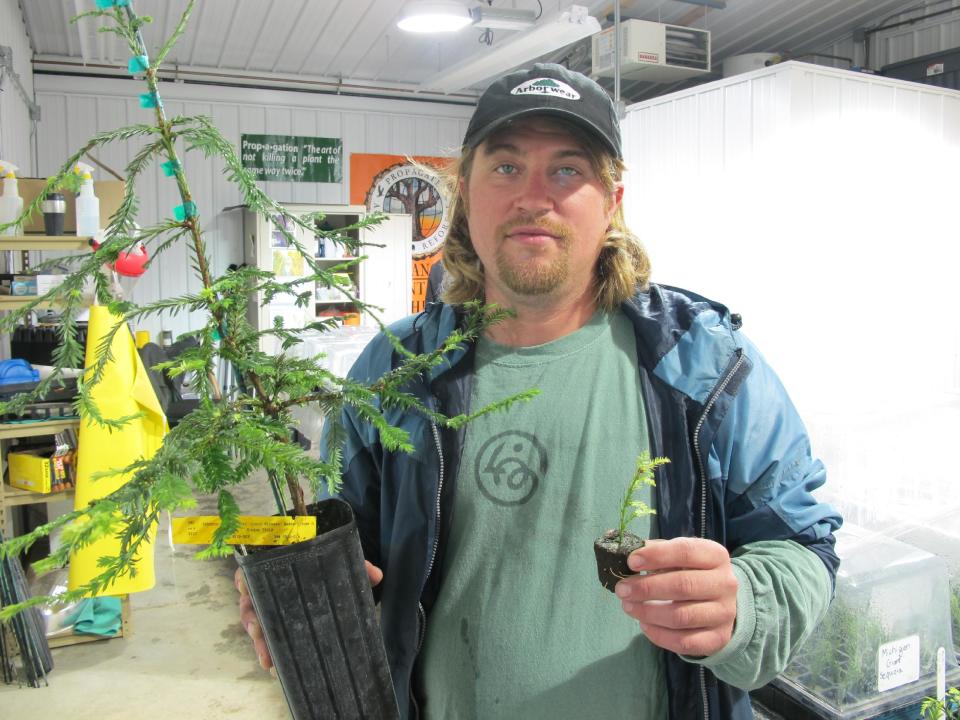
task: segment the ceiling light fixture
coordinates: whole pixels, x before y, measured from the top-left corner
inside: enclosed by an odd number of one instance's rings
[[[506,30],[518,30],[531,27],[535,23],[537,16],[533,10],[521,10],[505,8],[497,8],[481,6],[469,9],[473,25],[483,28]]]
[[[402,8],[397,25],[402,30],[421,33],[452,32],[462,29],[473,22],[470,12],[465,6],[454,0],[411,0]]]
[[[411,0],[402,8],[397,26],[405,31],[424,33],[450,32],[457,31],[471,24],[479,28],[505,30],[517,30],[529,28],[536,22],[537,15],[534,11],[480,6],[468,9],[454,0]]]
[[[449,93],[472,86],[600,31],[600,23],[587,13],[587,7],[572,4],[568,10],[549,20],[541,20],[529,31],[511,37],[494,45],[490,49],[450,67],[420,84],[419,90]]]

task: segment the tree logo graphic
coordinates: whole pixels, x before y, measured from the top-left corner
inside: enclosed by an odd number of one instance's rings
[[[398,163],[383,170],[375,177],[367,196],[367,207],[372,211],[409,214],[413,217],[412,252],[414,259],[433,255],[443,246],[449,227],[446,204],[440,191],[440,181],[437,173],[427,166],[408,163]]]

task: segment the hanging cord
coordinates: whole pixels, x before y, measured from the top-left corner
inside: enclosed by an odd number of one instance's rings
[[[494,34],[492,28],[486,28],[481,34],[478,39],[478,43],[490,46],[493,44],[494,38]],[[537,14],[534,18],[534,22],[538,20],[543,16],[543,6],[541,0],[537,0],[538,9]],[[493,3],[493,0],[487,0],[488,6],[492,7]]]
[[[114,170],[94,156],[90,152],[85,153],[85,157],[92,161],[92,162],[103,170],[111,175],[118,180],[125,182],[126,179]]]
[[[4,78],[8,75],[11,77],[17,91],[27,108],[30,118],[35,121],[39,120],[40,114],[40,107],[29,95],[26,88],[24,86],[20,76],[14,68],[12,49],[8,46],[0,46],[0,86],[2,86]]]

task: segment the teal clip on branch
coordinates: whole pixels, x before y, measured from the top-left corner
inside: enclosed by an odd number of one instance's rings
[[[131,74],[136,74],[144,72],[149,68],[149,60],[147,55],[138,55],[130,58],[128,62],[128,72]]]
[[[162,103],[157,92],[152,92],[139,95],[140,104],[141,108],[148,109],[153,108],[162,107]]]
[[[165,176],[170,177],[175,176],[177,172],[182,168],[179,162],[175,160],[169,160],[161,164],[161,167]]]
[[[175,207],[173,212],[176,220],[182,222],[189,218],[196,217],[197,215],[197,209],[196,204],[192,202],[186,202]]]

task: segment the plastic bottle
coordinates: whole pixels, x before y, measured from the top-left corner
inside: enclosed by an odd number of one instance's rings
[[[82,184],[76,199],[76,232],[78,237],[91,237],[97,234],[100,229],[100,215],[99,200],[94,193],[94,184],[90,172],[84,171],[81,176]]]
[[[0,225],[11,223],[19,217],[23,209],[23,200],[19,194],[18,184],[15,173],[18,167],[4,160],[0,160],[0,171],[3,175],[3,192],[0,196]],[[19,226],[12,226],[0,231],[0,235],[19,235]]]

